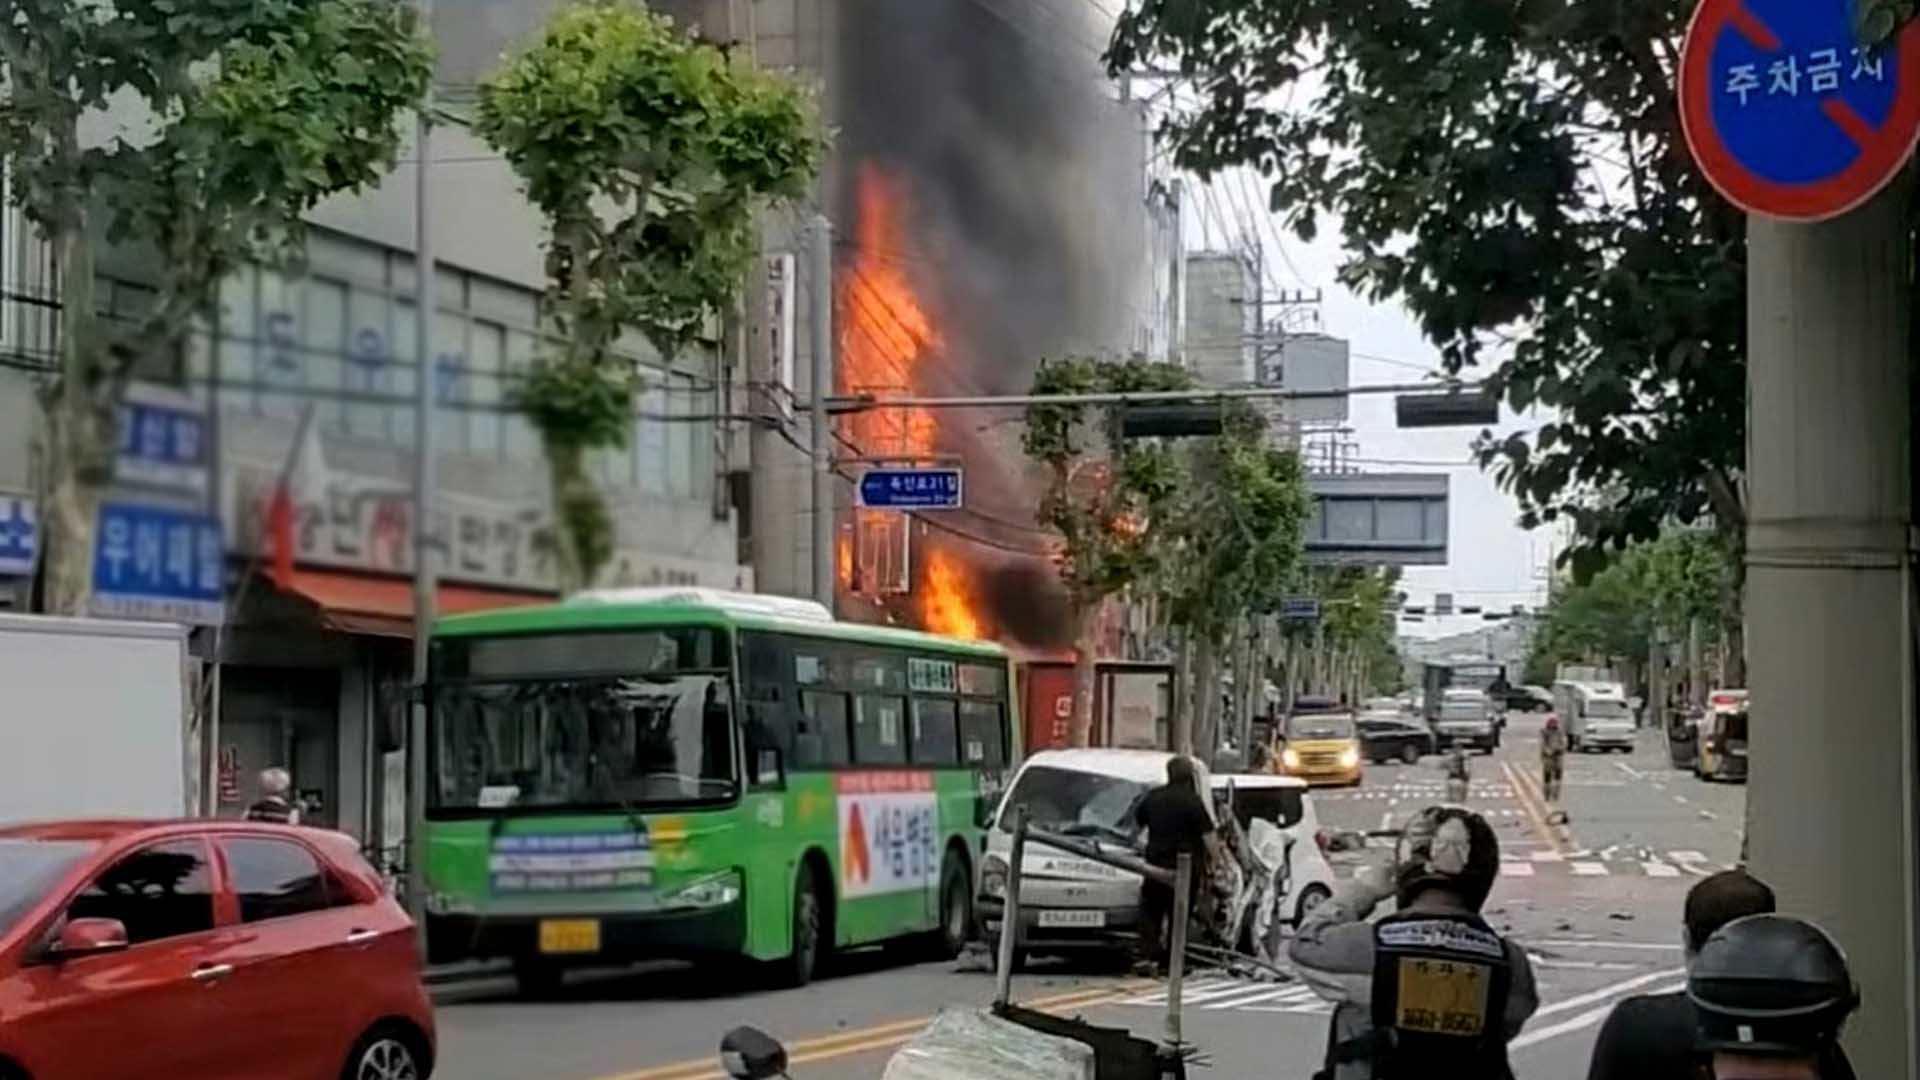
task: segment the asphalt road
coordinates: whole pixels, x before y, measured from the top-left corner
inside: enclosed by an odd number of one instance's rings
[[[1570,826],[1553,827],[1538,794],[1537,722],[1516,717],[1501,754],[1475,759],[1471,804],[1488,813],[1501,839],[1504,870],[1487,910],[1496,925],[1529,944],[1544,1003],[1513,1049],[1519,1077],[1580,1078],[1598,1025],[1620,996],[1678,986],[1680,979],[1680,907],[1688,884],[1737,856],[1744,788],[1706,784],[1667,768],[1658,732],[1644,732],[1634,755],[1570,756],[1563,800]],[[879,1077],[888,1058],[944,1006],[982,1006],[992,995],[991,975],[874,950],[839,958],[837,972],[801,991],[758,991],[727,972],[672,967],[576,978],[552,1001],[521,1001],[504,980],[468,982],[440,990],[441,1077],[457,1080],[683,1080],[719,1076],[714,1050],[729,1027],[749,1022],[785,1041],[794,1055],[796,1080]],[[1327,1009],[1296,983],[1253,983],[1200,972],[1186,986],[1185,1035],[1211,1065],[1196,1077],[1306,1079],[1316,1070],[1324,1047]],[[1103,970],[1042,963],[1015,982],[1018,999],[1157,1038],[1165,1021],[1164,988]],[[1362,787],[1314,794],[1322,825],[1362,831],[1392,824],[1442,797],[1438,759],[1415,766],[1371,767]]]

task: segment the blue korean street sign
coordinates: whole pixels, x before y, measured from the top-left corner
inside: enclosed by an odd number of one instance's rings
[[[195,624],[218,624],[223,616],[225,548],[219,520],[210,514],[139,504],[108,501],[101,506],[96,531],[93,567],[93,611],[102,616],[162,620]]]
[[[1920,24],[1910,22],[1883,44],[1869,44],[1858,37],[1855,0],[1701,0],[1690,23],[1677,76],[1680,110],[1686,142],[1706,178],[1730,201],[1746,211],[1788,220],[1817,221],[1843,214],[1870,198],[1904,167],[1920,135]]]
[[[1308,622],[1316,621],[1320,616],[1320,600],[1314,597],[1287,597],[1282,600],[1280,607],[1280,617],[1285,621]]]
[[[172,406],[132,400],[120,404],[118,423],[119,442],[116,463],[116,483],[202,495],[208,488],[210,452],[206,417],[198,406]]]
[[[882,509],[958,509],[962,507],[963,470],[957,467],[944,468],[896,469],[871,469],[861,476],[858,490],[859,504],[863,508]]]
[[[33,500],[23,496],[0,496],[0,574],[24,575],[33,573],[38,544],[38,528]]]

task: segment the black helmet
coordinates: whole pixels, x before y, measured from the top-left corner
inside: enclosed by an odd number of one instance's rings
[[[1396,854],[1396,899],[1404,907],[1422,889],[1441,888],[1456,894],[1477,910],[1488,896],[1499,870],[1498,840],[1493,830],[1480,814],[1459,806],[1434,806],[1422,811],[1408,823],[1398,844]]]
[[[1701,1049],[1761,1055],[1804,1055],[1816,1053],[1836,1039],[1846,1019],[1860,1003],[1842,950],[1823,930],[1804,920],[1764,913],[1734,920],[1711,935],[1695,957],[1688,976],[1688,995],[1695,1005]]]

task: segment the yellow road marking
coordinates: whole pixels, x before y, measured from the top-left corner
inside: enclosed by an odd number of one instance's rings
[[[1544,798],[1532,784],[1531,778],[1503,758],[1500,763],[1515,791],[1517,800],[1521,803],[1539,836],[1552,848],[1564,856],[1573,849],[1569,843],[1549,825],[1544,807]]]
[[[789,1064],[796,1065],[831,1059],[898,1046],[917,1036],[933,1020],[929,1015],[794,1042],[788,1045]],[[597,1080],[724,1080],[726,1074],[717,1067],[715,1056],[681,1061],[601,1077]],[[1019,1003],[1025,1007],[1035,1009],[1057,1009],[1098,1004],[1155,984],[1139,980],[1128,980],[1119,984],[1082,989]]]

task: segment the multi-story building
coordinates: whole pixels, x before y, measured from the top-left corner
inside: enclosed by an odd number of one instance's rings
[[[502,160],[460,125],[437,126],[428,173],[438,270],[429,357],[417,356],[418,283],[413,257],[418,156],[410,144],[380,186],[317,208],[306,263],[295,272],[250,266],[224,283],[219,309],[172,365],[142,375],[199,410],[208,438],[206,506],[220,511],[228,556],[225,622],[195,632],[195,652],[219,663],[217,738],[205,747],[211,798],[228,810],[246,804],[257,769],[282,763],[321,807],[318,819],[370,838],[398,839],[409,648],[415,380],[433,379],[442,611],[537,600],[555,592],[543,537],[550,519],[545,465],[535,432],[505,404],[512,384],[545,347],[543,225]],[[882,359],[902,370],[886,389],[1019,391],[1039,358],[1071,350],[1118,354],[1166,341],[1168,304],[1152,290],[1167,275],[1154,261],[1144,118],[1100,74],[1097,54],[1107,29],[1087,4],[990,0],[669,0],[655,5],[815,87],[837,142],[813,205],[769,216],[763,231],[770,264],[791,277],[808,264],[799,224],[815,209],[835,220],[837,352],[885,339]],[[629,447],[593,463],[617,524],[610,583],[675,583],[812,592],[805,421],[811,280],[765,303],[759,278],[736,317],[668,362],[638,337],[622,344],[646,379]],[[45,248],[9,215],[0,235],[0,598],[24,604],[31,585],[22,551],[35,490],[33,390],[51,371],[58,301]],[[440,96],[456,113],[503,52],[537,31],[555,0],[474,0],[435,11]],[[907,449],[991,457],[970,506],[980,515],[1021,517],[1020,462],[1002,460],[1006,440],[968,441],[970,419],[943,427],[940,445]],[[149,291],[154,266],[137,253],[105,248],[98,259],[102,310],[131,314]],[[283,477],[295,495],[293,574],[263,574],[265,506]],[[89,122],[103,135],[138,118],[111,111]],[[850,494],[836,486],[840,534],[851,535]],[[746,412],[780,418],[786,430],[725,420]],[[959,533],[1000,528],[978,517]],[[313,437],[293,445],[308,413]],[[900,519],[917,538],[929,527]]]

